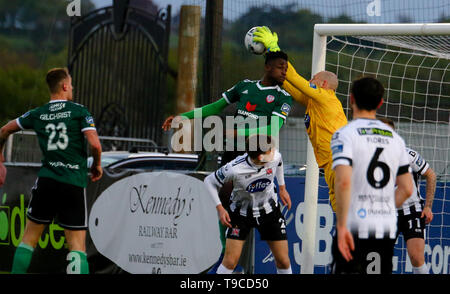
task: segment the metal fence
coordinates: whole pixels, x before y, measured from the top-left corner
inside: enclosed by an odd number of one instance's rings
[[[97,129],[100,135],[105,136],[143,138],[150,138],[155,141],[159,141],[161,136],[161,125],[163,118],[163,106],[166,99],[166,89],[168,42],[170,29],[171,11],[170,6],[161,10],[156,14],[131,5],[128,1],[114,1],[114,6],[98,9],[80,17],[73,17],[70,32],[69,61],[69,69],[73,78],[74,87],[74,99],[88,108],[96,119]]]

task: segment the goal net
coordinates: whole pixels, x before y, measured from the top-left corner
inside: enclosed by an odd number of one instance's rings
[[[385,102],[378,112],[378,116],[392,119],[395,123],[397,132],[404,138],[406,145],[420,153],[437,175],[437,185],[433,206],[434,220],[427,226],[426,235],[425,260],[430,268],[430,273],[449,273],[450,237],[450,130],[449,122],[450,112],[450,26],[442,24],[424,25],[401,25],[347,25],[318,25],[322,28],[316,28],[316,40],[323,45],[315,45],[316,62],[313,56],[313,73],[324,69],[336,73],[339,79],[337,94],[342,103],[348,118],[352,117],[349,101],[350,86],[353,80],[364,75],[370,75],[381,81],[385,88]],[[394,255],[394,273],[412,273],[411,264],[407,255],[405,242],[401,235],[396,244]],[[423,177],[420,182],[421,195],[425,199],[425,182]],[[326,57],[320,57],[324,52]]]

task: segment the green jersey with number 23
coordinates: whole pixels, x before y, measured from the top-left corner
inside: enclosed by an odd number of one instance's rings
[[[24,114],[16,120],[21,129],[33,129],[37,135],[40,148],[43,154],[42,163],[38,176],[43,177],[51,178],[60,182],[66,183],[81,187],[86,187],[87,183],[87,154],[86,141],[83,132],[89,130],[96,130],[93,118],[87,109],[82,105],[70,101],[62,100],[53,100],[48,103],[40,107],[34,109]]]

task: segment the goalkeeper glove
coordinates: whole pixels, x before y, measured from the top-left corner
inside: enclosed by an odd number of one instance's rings
[[[254,33],[253,41],[262,43],[266,48],[268,51],[273,52],[280,51],[280,48],[277,43],[278,42],[278,38],[277,33],[273,32],[273,34],[268,27],[264,26],[262,27],[258,27]]]

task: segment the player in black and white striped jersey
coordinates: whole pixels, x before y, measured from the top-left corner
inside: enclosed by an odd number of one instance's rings
[[[406,147],[406,151],[413,174],[415,184],[412,195],[403,203],[402,207],[397,210],[398,220],[398,230],[397,235],[402,233],[405,240],[408,253],[411,261],[413,274],[429,274],[429,269],[425,263],[424,253],[425,245],[425,226],[431,222],[433,218],[432,207],[436,186],[436,177],[435,173],[426,160],[416,151]],[[420,176],[425,177],[426,183],[426,196],[425,203],[420,194],[418,181]],[[385,118],[378,119],[395,129],[395,124],[391,119]]]
[[[336,235],[334,239],[332,251],[333,257],[332,273],[375,273],[388,274],[392,273],[392,258],[397,229],[396,207],[400,207],[413,191],[413,184],[403,139],[394,131],[382,122],[376,119],[376,111],[383,103],[384,88],[378,80],[370,77],[364,77],[353,81],[350,94],[350,102],[353,112],[353,121],[341,128],[333,134],[331,145],[333,157],[333,168],[336,172],[335,187],[337,207],[336,214]]]
[[[204,182],[212,197],[219,215],[221,223],[227,227],[225,252],[223,260],[217,271],[218,274],[231,274],[239,260],[245,240],[252,227],[256,227],[259,231],[262,240],[266,240],[274,256],[278,274],[292,274],[288,252],[288,248],[285,219],[281,213],[273,178],[277,177],[280,199],[290,210],[291,201],[285,185],[282,158],[281,154],[277,151],[271,141],[271,136],[255,135],[247,138],[247,153],[236,158],[205,178]],[[231,195],[231,203],[227,210],[223,207],[217,192],[227,182],[233,182],[233,189]],[[252,138],[258,137],[257,147],[252,151],[251,147]],[[267,143],[266,148],[263,146]]]

